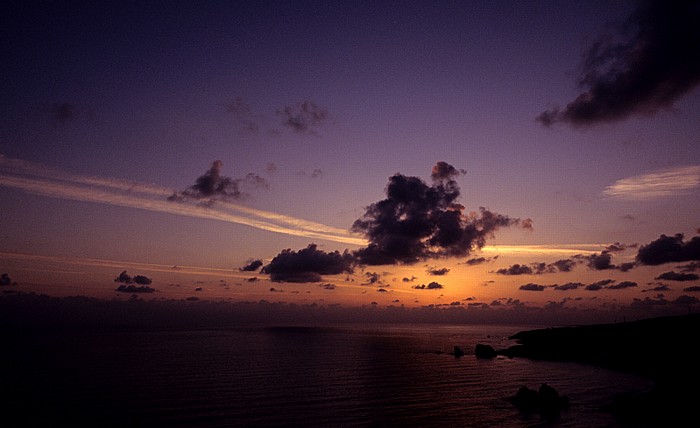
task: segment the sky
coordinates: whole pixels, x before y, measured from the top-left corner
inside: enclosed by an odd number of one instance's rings
[[[633,311],[640,316],[700,309],[700,117],[700,7],[697,2],[517,2],[389,1],[383,2],[287,1],[55,2],[5,2],[0,13],[0,248],[0,288],[5,298],[31,293],[63,298],[78,296],[104,300],[268,302],[306,307],[429,308],[507,314],[516,311],[555,315]]]

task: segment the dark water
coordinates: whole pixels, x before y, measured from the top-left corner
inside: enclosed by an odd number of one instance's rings
[[[542,426],[584,427],[616,426],[615,419],[598,408],[620,392],[644,390],[650,384],[645,380],[590,366],[511,359],[478,360],[471,354],[458,359],[448,354],[455,344],[472,353],[476,343],[490,343],[497,347],[508,346],[505,337],[524,328],[496,326],[347,326],[327,328],[246,328],[225,330],[39,334],[6,340],[1,359],[0,385],[3,396],[0,426],[424,426],[509,427]],[[554,419],[519,412],[507,400],[522,384],[535,388],[545,381],[570,398],[572,406]]]

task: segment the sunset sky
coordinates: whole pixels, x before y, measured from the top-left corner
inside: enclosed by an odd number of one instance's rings
[[[417,307],[439,305],[475,310],[534,308],[557,311],[637,307],[643,311],[700,309],[700,89],[700,9],[697,2],[684,7],[626,1],[484,2],[420,1],[344,2],[329,1],[21,2],[2,5],[0,16],[0,267],[3,294],[30,293],[110,299],[188,299]]]

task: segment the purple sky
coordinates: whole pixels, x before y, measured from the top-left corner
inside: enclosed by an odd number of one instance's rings
[[[697,3],[687,12],[629,2],[455,2],[431,1],[365,2],[306,1],[292,2],[147,2],[10,2],[0,12],[0,231],[0,271],[17,283],[4,290],[125,298],[112,280],[122,271],[151,278],[155,297],[248,300],[369,305],[490,304],[516,299],[535,307],[611,307],[651,298],[671,304],[699,280],[671,281],[653,279],[696,256],[674,264],[595,270],[584,257],[601,254],[610,243],[647,245],[661,236],[682,233],[688,243],[700,229],[700,90],[700,41]],[[267,265],[284,249],[299,251],[314,242],[320,252],[357,251],[373,238],[349,231],[370,205],[384,199],[389,177],[397,173],[431,183],[431,170],[439,160],[466,172],[455,175],[465,216],[481,207],[513,219],[532,219],[532,231],[520,223],[498,228],[480,252],[476,245],[456,257],[426,258],[411,264],[355,267],[353,273],[324,274],[320,283],[270,282],[270,274],[238,270],[253,258]],[[496,271],[517,265],[549,264],[576,256],[573,270],[503,276]],[[218,159],[216,176],[228,186],[225,194],[196,185]],[[584,290],[585,286],[608,279],[637,282],[638,286]],[[611,265],[635,262],[639,245],[613,253]],[[489,261],[471,267],[463,262],[479,256]],[[414,288],[435,281],[444,287],[436,290]],[[581,282],[581,287],[555,291],[554,286]],[[655,18],[668,16],[673,25],[664,27]],[[443,276],[428,273],[442,268],[450,270]],[[661,294],[645,291],[666,285]]]

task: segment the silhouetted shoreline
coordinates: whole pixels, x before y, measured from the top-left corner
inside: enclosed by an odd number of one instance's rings
[[[675,421],[694,420],[697,400],[700,395],[696,389],[700,384],[700,376],[697,369],[698,361],[694,350],[697,334],[700,329],[700,313],[682,316],[654,318],[631,322],[541,329],[520,332],[510,338],[517,341],[518,345],[499,351],[500,355],[544,360],[565,361],[592,364],[615,370],[637,374],[653,380],[652,390],[641,394],[621,396],[604,409],[619,416],[621,423],[628,423],[632,426],[659,426]]]

